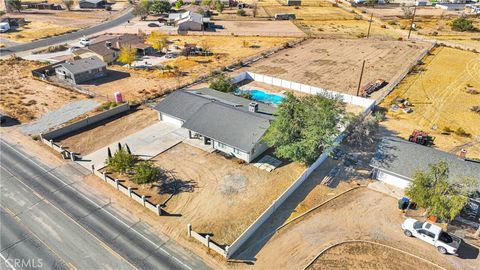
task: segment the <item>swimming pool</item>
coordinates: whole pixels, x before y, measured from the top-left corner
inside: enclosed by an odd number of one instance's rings
[[[250,94],[251,101],[252,100],[253,100],[265,103],[279,105],[283,102],[283,97],[279,95],[273,94],[268,93],[260,90],[242,90],[238,89],[235,93],[237,95],[246,94]]]

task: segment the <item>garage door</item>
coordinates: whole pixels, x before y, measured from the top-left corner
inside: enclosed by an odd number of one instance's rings
[[[409,186],[410,182],[410,181],[403,179],[394,175],[389,174],[382,171],[378,171],[377,169],[376,178],[376,179],[386,183],[403,189]]]
[[[183,123],[181,120],[175,118],[168,115],[162,113],[161,116],[162,121],[164,121],[175,125],[179,127],[181,127]]]

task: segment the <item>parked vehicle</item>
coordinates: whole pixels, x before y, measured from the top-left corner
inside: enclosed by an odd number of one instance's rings
[[[146,26],[151,27],[160,27],[160,25],[156,23],[150,23]]]
[[[457,252],[462,240],[454,235],[449,234],[441,229],[440,227],[435,225],[428,222],[422,222],[412,218],[408,218],[403,222],[401,226],[404,231],[404,234],[408,237],[413,236],[422,240],[436,247],[439,252],[443,254],[450,254],[457,255]]]
[[[78,50],[79,49],[81,48],[78,46],[73,46],[67,50],[70,52],[73,52]]]
[[[84,36],[84,37],[81,38],[79,43],[80,43],[81,46],[85,47],[89,45],[90,45],[90,39]]]
[[[291,13],[283,13],[281,14],[275,14],[275,20],[295,20],[296,18],[295,14]]]
[[[7,22],[0,22],[0,33],[4,33],[9,31],[10,29],[10,24]]]
[[[167,53],[166,55],[165,53],[165,58],[170,59],[175,58],[178,56],[175,54],[171,53]]]

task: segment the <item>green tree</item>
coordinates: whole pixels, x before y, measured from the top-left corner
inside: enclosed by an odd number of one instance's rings
[[[177,9],[181,8],[184,4],[185,3],[181,0],[177,0],[175,4],[175,5]]]
[[[219,12],[220,13],[222,13],[224,9],[224,4],[221,2],[217,0],[215,3],[215,10]]]
[[[143,20],[147,17],[149,12],[147,7],[143,5],[139,4],[136,4],[132,12],[133,15],[137,17],[140,17],[141,20]]]
[[[167,45],[167,39],[163,33],[159,31],[152,31],[150,35],[147,38],[147,42],[152,45],[152,46],[155,50],[160,51],[164,49]]]
[[[110,171],[120,173],[126,173],[131,170],[134,166],[136,161],[136,157],[123,148],[122,149],[118,149],[115,153],[111,158],[107,158],[107,167]]]
[[[476,29],[473,24],[473,21],[463,17],[453,20],[451,26],[452,30],[461,32],[470,31],[475,31]]]
[[[210,88],[223,92],[231,92],[235,91],[236,87],[231,78],[224,75],[225,74],[220,74],[215,76],[212,80],[209,85]]]
[[[449,179],[449,171],[448,164],[444,161],[439,161],[438,163],[429,165],[429,169],[425,171],[420,170],[414,173],[412,184],[406,190],[406,195],[410,197],[418,206],[425,208],[428,214],[436,216],[442,220],[446,220],[451,221],[457,216],[468,201],[468,196],[478,185],[477,179],[466,177],[461,177],[457,179]]]
[[[141,161],[136,164],[134,170],[135,170],[133,178],[134,182],[138,184],[142,184],[151,183],[156,181],[163,177],[163,170],[157,167],[155,167],[152,161]]]
[[[152,3],[150,10],[153,14],[158,15],[169,12],[171,8],[170,4],[168,1],[162,0],[154,0]]]
[[[118,59],[119,62],[130,65],[136,60],[136,49],[129,46],[123,46],[125,47],[121,47]]]
[[[17,12],[21,12],[22,7],[21,6],[21,1],[19,0],[7,0],[6,3],[10,9],[13,9],[19,11]]]
[[[244,9],[240,9],[238,10],[237,11],[237,15],[242,16],[246,16],[246,13]]]
[[[201,3],[202,6],[210,6],[212,4],[212,0],[202,0]]]
[[[342,125],[345,121],[345,111],[344,104],[338,99],[334,97],[329,98],[320,95],[316,95],[303,97],[296,97],[289,92],[286,97],[278,108],[277,112],[277,116],[265,134],[263,140],[270,146],[275,148],[275,154],[282,158],[286,158],[291,160],[309,164],[313,163],[323,151],[325,149],[333,145],[335,138],[339,135]]]
[[[366,117],[359,116],[355,116],[349,121],[350,123],[347,128],[347,133],[346,142],[351,146],[358,149],[363,149],[368,146],[373,144],[375,138],[374,134],[377,130],[378,126],[378,119],[370,115]]]

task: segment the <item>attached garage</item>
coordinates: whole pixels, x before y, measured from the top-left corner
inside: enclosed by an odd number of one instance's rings
[[[169,123],[174,124],[176,126],[181,127],[183,123],[183,121],[174,117],[164,113],[158,112],[159,116],[159,120]]]
[[[410,180],[404,178],[388,172],[376,169],[374,172],[374,179],[384,182],[390,185],[398,187],[403,189],[407,188],[410,184]]]

